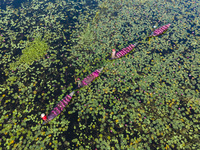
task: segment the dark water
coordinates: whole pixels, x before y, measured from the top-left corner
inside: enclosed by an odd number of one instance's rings
[[[20,7],[22,3],[29,2],[26,0],[7,0],[5,1],[1,0],[0,3],[0,8],[5,10],[7,6],[13,6],[15,8],[19,8]]]

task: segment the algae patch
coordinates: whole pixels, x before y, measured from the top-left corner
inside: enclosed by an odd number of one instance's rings
[[[16,68],[17,67],[18,67],[23,64],[24,65],[31,65],[34,61],[38,60],[44,56],[49,48],[48,44],[44,39],[43,40],[41,36],[37,36],[33,41],[29,42],[27,42],[27,46],[22,50],[22,54],[18,59],[17,57],[17,61],[10,64],[10,69],[12,70]]]

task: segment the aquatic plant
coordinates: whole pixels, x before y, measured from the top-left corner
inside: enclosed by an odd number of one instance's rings
[[[17,8],[13,9],[12,4],[0,12],[0,31],[5,41],[1,41],[3,46],[0,52],[0,69],[1,73],[0,96],[0,142],[2,149],[124,149],[199,149],[199,101],[199,44],[199,1],[156,1],[152,0],[144,1],[137,0],[133,1],[127,0],[84,1],[78,2],[72,1],[68,2],[60,0],[51,1],[33,0]],[[78,85],[74,81],[74,77],[83,79],[94,71],[105,66],[101,74],[94,82],[76,91],[68,106],[60,115],[45,125],[41,126],[42,122],[40,116],[42,112],[49,113],[59,101],[74,89]],[[34,35],[38,32],[42,35],[41,39],[48,43],[49,50],[38,60],[26,65],[26,69],[19,68],[15,70],[10,70],[10,64],[20,58],[22,50],[26,48],[26,43],[34,41]],[[141,42],[134,49],[120,59],[109,60],[113,49],[117,52],[137,42]],[[156,29],[169,23],[171,24],[167,31],[162,35],[152,38],[146,38]]]
[[[10,70],[14,70],[17,68],[15,67],[20,67],[20,65],[24,65],[23,66],[27,65],[31,65],[33,62],[38,60],[45,56],[46,53],[47,55],[47,49],[48,51],[49,47],[47,43],[44,39],[42,39],[41,35],[37,35],[38,36],[34,37],[34,40],[30,42],[28,42],[26,43],[26,47],[22,50],[22,55],[18,58],[17,58],[16,62],[11,63],[10,66]]]

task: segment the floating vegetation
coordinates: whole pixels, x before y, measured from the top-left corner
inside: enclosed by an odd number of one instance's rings
[[[41,36],[37,36],[32,40],[34,41],[29,42],[28,41],[26,46],[22,51],[22,55],[18,58],[17,58],[16,62],[11,63],[10,66],[10,70],[15,70],[16,67],[20,67],[20,65],[30,65],[35,61],[39,60],[47,54],[47,49],[48,51],[49,47],[47,43],[44,39],[41,38]]]
[[[200,109],[200,82],[199,78],[200,42],[199,8],[200,2],[191,0],[176,1],[148,0],[143,1],[139,0],[96,0],[92,1],[36,0],[22,2],[15,6],[15,1],[10,0],[1,2],[0,19],[0,73],[0,144],[2,149],[128,149],[200,149],[199,139]],[[99,77],[87,86],[77,89],[67,106],[57,117],[43,126],[40,114],[51,112],[68,93],[72,92],[77,85],[73,77],[83,79],[100,67],[104,67]],[[156,31],[161,27],[170,23],[170,27],[162,34]],[[115,59],[111,60],[112,51],[121,52],[117,55],[113,53]],[[138,43],[136,47],[131,45]]]

